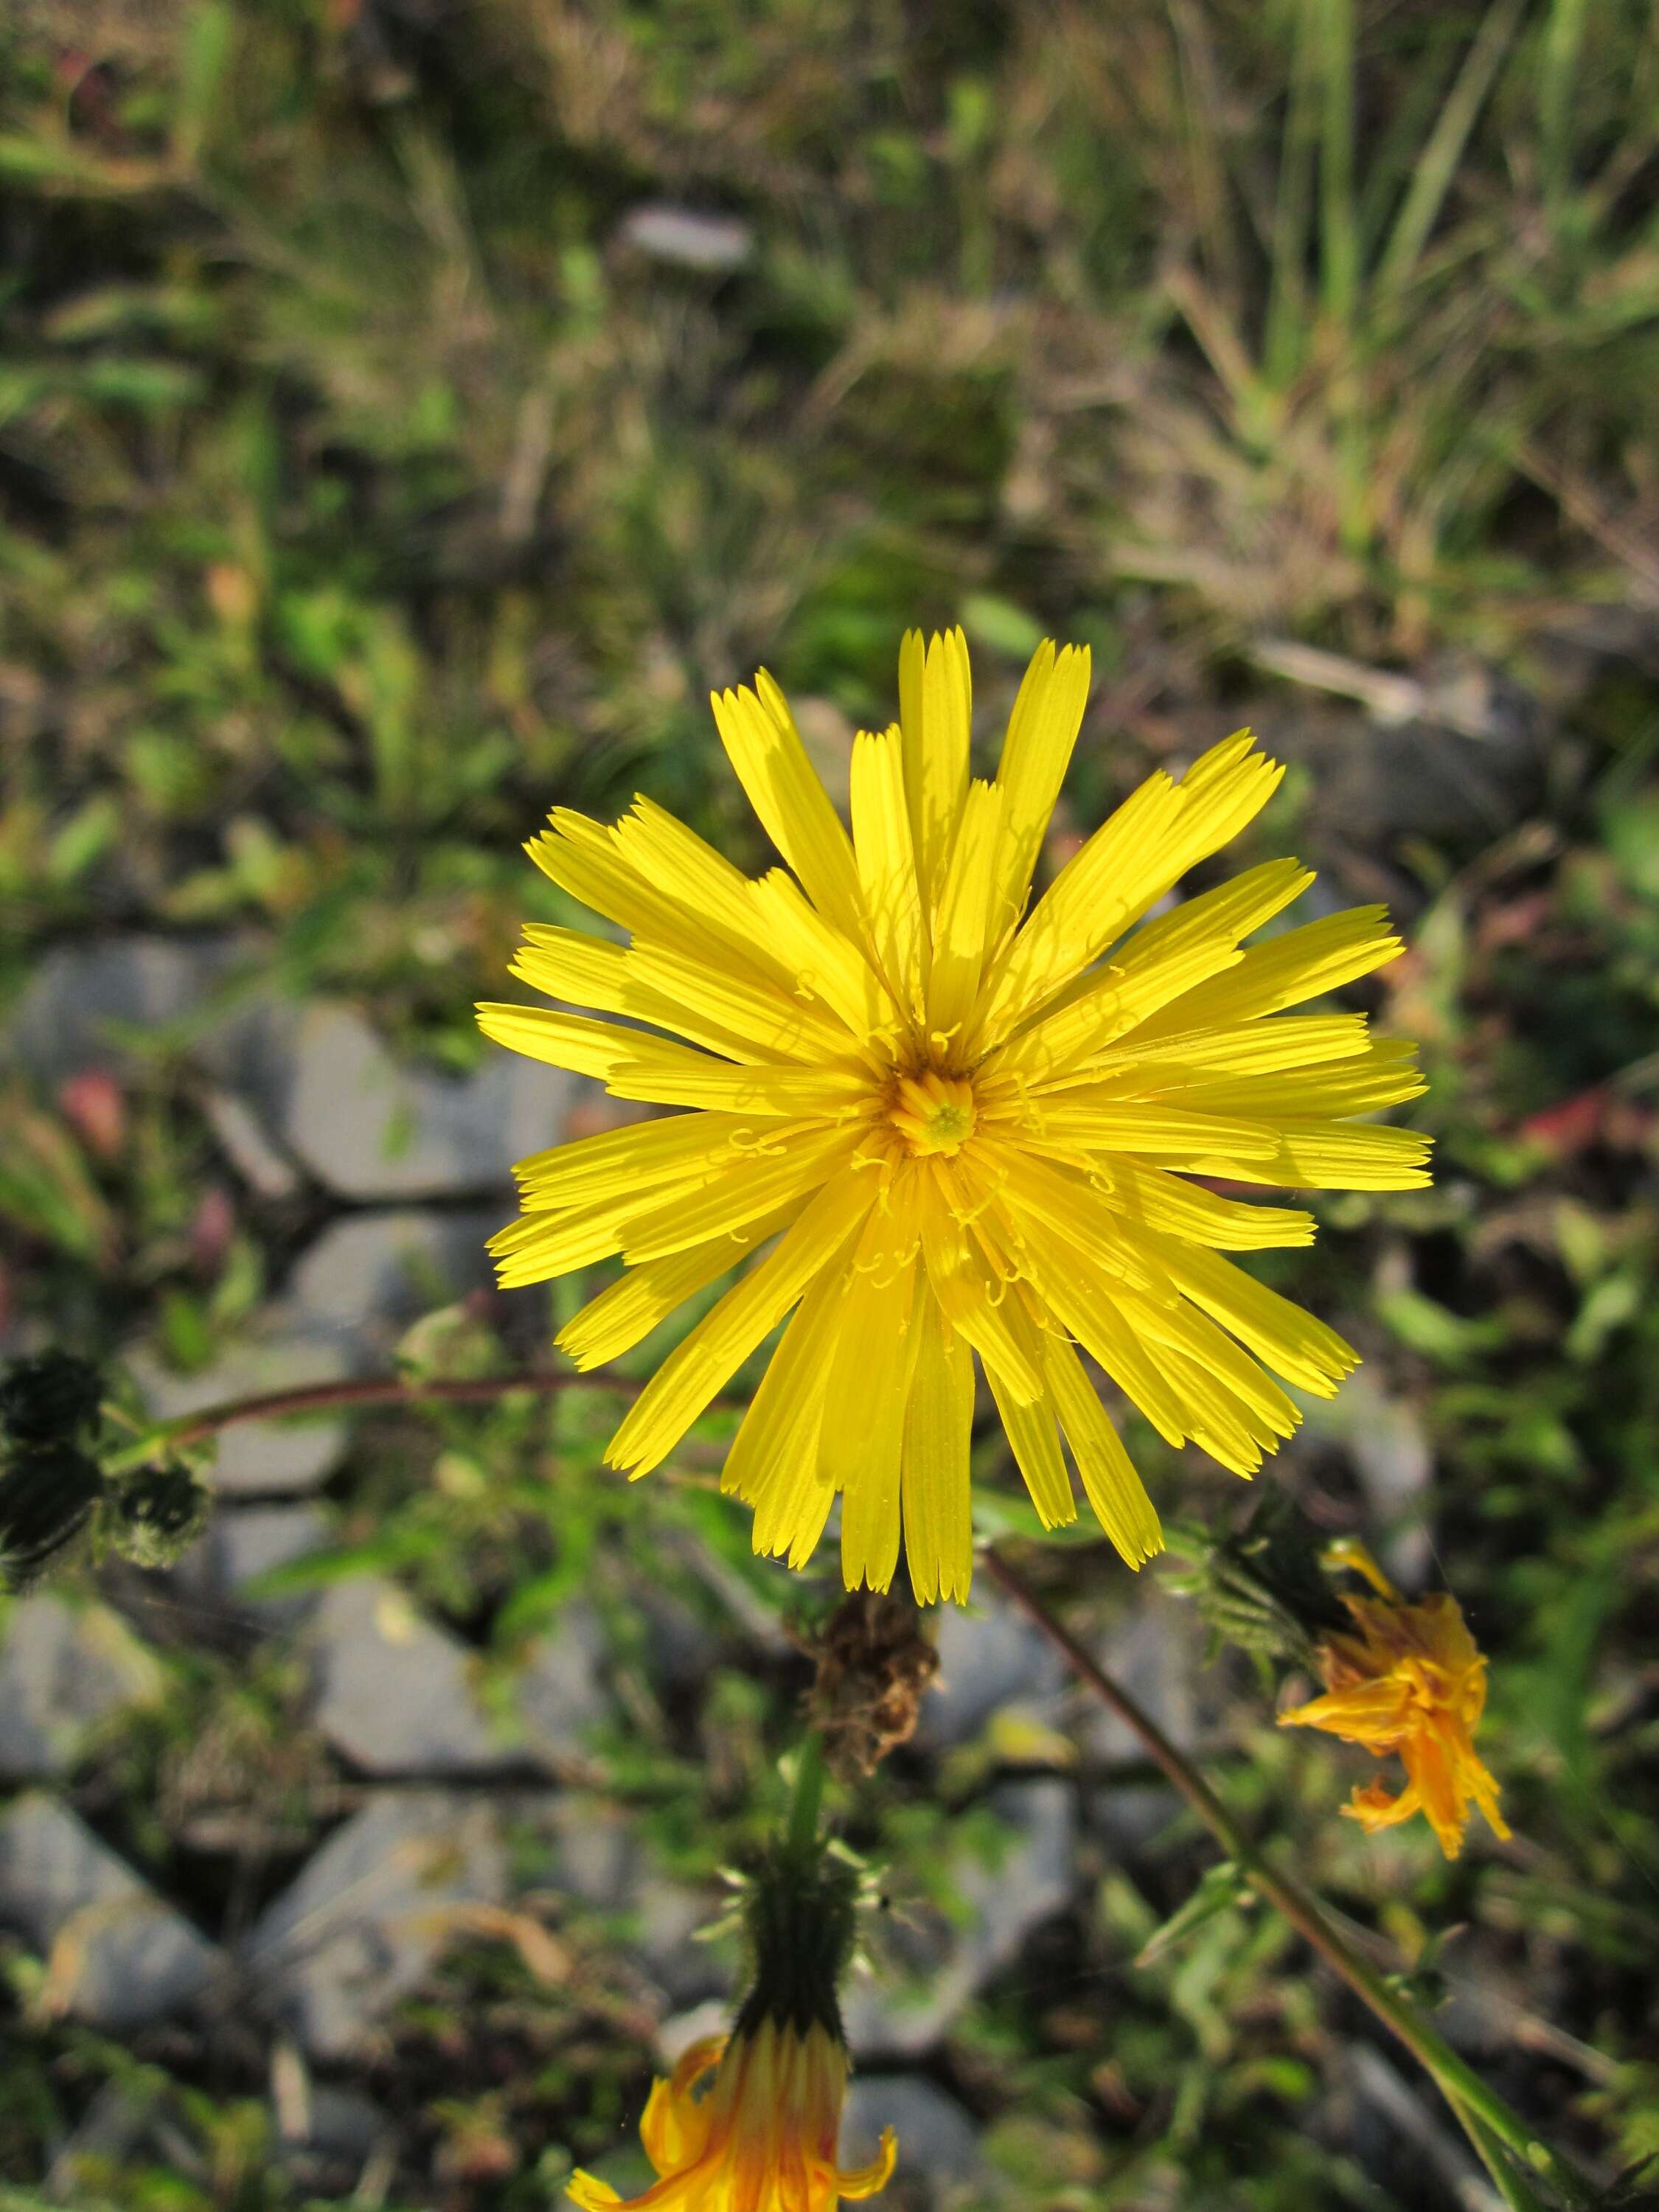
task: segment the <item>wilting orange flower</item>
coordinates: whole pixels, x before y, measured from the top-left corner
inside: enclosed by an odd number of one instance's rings
[[[1474,1750],[1473,1735],[1485,1707],[1486,1665],[1452,1595],[1442,1592],[1413,1603],[1404,1601],[1358,1547],[1345,1547],[1342,1559],[1372,1582],[1377,1596],[1345,1596],[1355,1632],[1331,1633],[1319,1645],[1318,1656],[1328,1693],[1279,1716],[1280,1725],[1313,1726],[1366,1747],[1377,1758],[1398,1751],[1407,1771],[1407,1788],[1394,1796],[1381,1781],[1356,1790],[1346,1811],[1370,1833],[1425,1813],[1447,1857],[1456,1858],[1462,1848],[1470,1802],[1478,1806],[1499,1838],[1511,1833],[1499,1813],[1498,1784]]]
[[[641,2140],[659,2179],[641,2196],[625,2202],[634,2212],[830,2212],[839,2199],[869,2198],[884,2186],[895,2168],[896,2148],[891,2129],[884,2132],[878,2156],[866,2167],[844,2171],[836,2163],[836,2145],[848,2073],[847,2053],[839,2036],[817,2020],[804,2029],[768,2014],[751,2029],[697,2041],[684,2053],[669,2079],[656,2081],[641,2123]],[[586,2212],[603,2212],[624,2202],[608,2184],[578,2172],[568,2184],[569,2197]],[[696,2087],[712,2069],[715,2079],[701,2097]]]

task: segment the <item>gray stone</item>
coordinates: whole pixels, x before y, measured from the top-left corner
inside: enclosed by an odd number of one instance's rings
[[[376,1776],[477,1774],[499,1771],[511,1758],[496,1739],[472,1681],[473,1656],[466,1644],[420,1614],[402,1589],[378,1577],[364,1576],[337,1584],[329,1591],[310,1625],[316,1691],[313,1720],[322,1734],[357,1767]]]
[[[726,1992],[730,1980],[730,1952],[702,1940],[701,1932],[720,1917],[730,1902],[729,1893],[712,1886],[698,1887],[669,1878],[659,1870],[640,1832],[636,1814],[612,1802],[586,1791],[568,1790],[521,1807],[523,1824],[546,1846],[547,1863],[532,1876],[536,1887],[564,1890],[596,1911],[616,1916],[623,1924],[628,1954],[672,2010],[691,2007]]]
[[[631,209],[618,228],[622,240],[658,262],[708,274],[727,274],[744,265],[751,253],[754,238],[750,225],[738,218],[668,204],[650,203]]]
[[[499,1209],[454,1213],[400,1209],[348,1217],[326,1228],[300,1260],[289,1284],[289,1302],[298,1331],[333,1346],[343,1361],[356,1369],[382,1370],[404,1331],[422,1315],[495,1279],[485,1242],[504,1217]]]
[[[974,1741],[998,1711],[1012,1705],[1025,1716],[1053,1723],[1061,1712],[1067,1677],[1064,1666],[1039,1632],[981,1576],[971,1611],[953,1606],[937,1609],[937,1643],[940,1661],[939,1674],[924,1698],[914,1741],[918,1747],[939,1753]]]
[[[102,1605],[77,1606],[50,1590],[15,1602],[7,1611],[0,1653],[0,1780],[13,1781],[60,1773],[73,1765],[99,1726],[123,1711],[157,1702],[163,1682],[158,1662],[112,1611]]]
[[[179,1584],[198,1602],[236,1612],[252,1623],[274,1628],[291,1626],[305,1617],[318,1601],[315,1592],[262,1597],[247,1594],[244,1586],[325,1547],[330,1538],[329,1523],[312,1504],[302,1504],[220,1508],[204,1535],[174,1571]]]
[[[121,1069],[132,1057],[124,1030],[149,1038],[167,1026],[216,1082],[208,1110],[221,1144],[252,1188],[270,1197],[292,1188],[294,1160],[340,1194],[364,1200],[394,1200],[507,1187],[514,1162],[556,1140],[573,1103],[594,1092],[593,1085],[501,1048],[489,1051],[475,1074],[461,1079],[403,1064],[356,1010],[337,1000],[295,1005],[270,994],[213,997],[237,961],[249,963],[250,946],[230,938],[191,943],[137,934],[88,947],[58,947],[44,957],[0,1041],[0,1059],[49,1085],[85,1068]]]
[[[492,1808],[475,1799],[434,1790],[380,1796],[358,1813],[316,1853],[291,1887],[268,1908],[246,1941],[246,1963],[263,1994],[313,2058],[329,2061],[360,2055],[373,2044],[375,2027],[393,2004],[418,1984],[447,1941],[465,1927],[470,1905],[499,1904],[505,1890],[506,1859]]]
[[[989,2177],[980,2148],[978,2130],[971,2116],[953,2099],[925,2077],[915,2075],[860,2075],[853,2078],[844,2106],[838,2160],[844,2169],[864,2166],[876,2157],[884,2130],[891,2127],[897,2139],[898,2160],[894,2185],[908,2198],[941,2211],[963,2201],[963,2191],[984,2184]]]
[[[556,1772],[590,1769],[593,1762],[588,1740],[591,1731],[611,1714],[611,1703],[603,1683],[607,1647],[601,1622],[592,1608],[580,1601],[567,1601],[550,1626],[534,1640],[516,1676],[514,1704],[533,1754]]]
[[[475,1075],[461,1080],[401,1064],[368,1023],[349,1006],[319,1001],[296,1014],[271,1008],[258,1033],[246,1027],[227,1043],[228,1064],[273,1133],[330,1188],[360,1200],[395,1200],[507,1185],[514,1161],[553,1143],[580,1089],[577,1078],[501,1048],[488,1054]]]
[[[872,1976],[851,1984],[842,2006],[849,2045],[855,2052],[916,2057],[935,2045],[980,1987],[1013,1960],[1030,1932],[1066,1905],[1072,1894],[1075,1812],[1071,1785],[1056,1778],[1002,1784],[989,1796],[991,1807],[1012,1832],[1006,1847],[988,1866],[975,1853],[958,1851],[948,1868],[948,1881],[959,1909],[950,1917],[931,1907],[908,1908],[887,1932],[884,1957]]]
[[[1146,1588],[1135,1589],[1133,1606],[1095,1650],[1099,1663],[1144,1709],[1178,1747],[1191,1748],[1199,1733],[1204,1632],[1188,1602],[1166,1594],[1148,1577]],[[1145,1747],[1125,1723],[1090,1697],[1079,1708],[1076,1732],[1086,1759],[1109,1766],[1145,1761]],[[1222,1677],[1217,1674],[1215,1695],[1219,1697]]]
[[[547,1876],[552,1886],[564,1889],[596,1911],[610,1912],[628,1909],[641,1856],[637,1820],[617,1802],[585,1792],[569,1790],[526,1808],[528,1819],[549,1848],[550,1863]]]
[[[291,1160],[270,1138],[252,1109],[233,1091],[215,1088],[203,1100],[203,1109],[215,1136],[232,1166],[257,1195],[270,1201],[291,1197],[301,1188],[301,1177]]]
[[[179,1021],[194,1007],[233,955],[228,943],[189,943],[137,934],[88,946],[60,945],[43,956],[14,1013],[3,1042],[3,1058],[48,1085],[89,1067],[115,1072],[131,1062],[131,1049],[121,1032],[149,1032]]]
[[[671,2007],[683,2009],[725,1993],[730,1978],[729,1964],[701,1935],[720,1914],[730,1897],[709,1889],[700,1889],[647,1871],[632,1900],[633,1940],[629,1948]]]
[[[204,1993],[215,1974],[219,1954],[179,1913],[154,1893],[129,1865],[101,1843],[71,1811],[41,1792],[19,1797],[0,1821],[0,1913],[47,1955],[46,2006],[113,2032],[128,2031],[187,2006]]]
[[[265,1308],[246,1334],[208,1370],[182,1376],[167,1368],[145,1346],[129,1352],[126,1365],[156,1419],[170,1419],[222,1401],[337,1381],[347,1372],[348,1358],[339,1342],[304,1324],[290,1304]],[[221,1431],[211,1474],[212,1486],[224,1495],[301,1492],[317,1487],[337,1463],[349,1441],[346,1427],[337,1417],[314,1416],[239,1422]]]
[[[647,1659],[653,1681],[660,1688],[674,1692],[700,1690],[721,1657],[720,1639],[685,1601],[670,1589],[643,1589],[632,1592],[634,1601],[645,1617]]]

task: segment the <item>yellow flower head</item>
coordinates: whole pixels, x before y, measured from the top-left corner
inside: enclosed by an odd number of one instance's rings
[[[652,2212],[831,2212],[840,2198],[866,2199],[881,2190],[893,2173],[896,2147],[888,2130],[877,2158],[866,2167],[843,2171],[836,2163],[837,2138],[848,2072],[846,2051],[838,2036],[817,2021],[803,2029],[767,2015],[750,2031],[702,2039],[686,2051],[669,2078],[656,2081],[641,2122],[641,2140],[659,2179],[627,2205]],[[609,2185],[580,2171],[568,2184],[568,2195],[586,2212],[601,2212],[623,2202]],[[714,2080],[700,2097],[696,2088],[712,2069]]]
[[[1501,1839],[1511,1834],[1499,1813],[1498,1785],[1474,1751],[1473,1737],[1486,1701],[1486,1660],[1476,1646],[1454,1597],[1443,1593],[1408,1604],[1357,1547],[1347,1548],[1347,1562],[1365,1574],[1380,1593],[1376,1597],[1346,1596],[1355,1631],[1330,1634],[1320,1645],[1318,1656],[1328,1693],[1279,1716],[1281,1725],[1312,1726],[1364,1747],[1378,1758],[1397,1751],[1407,1771],[1407,1788],[1394,1796],[1381,1782],[1356,1790],[1346,1811],[1370,1833],[1424,1812],[1449,1860],[1460,1854],[1472,1801]]]
[[[1335,914],[1244,949],[1313,879],[1295,860],[1270,861],[1123,933],[1259,812],[1283,774],[1242,732],[1176,776],[1156,771],[1027,904],[1090,685],[1087,651],[1041,647],[1019,690],[994,780],[970,777],[968,652],[961,632],[902,642],[897,723],[854,744],[848,831],[811,765],[786,702],[768,674],[713,702],[730,763],[785,864],[752,880],[647,799],[610,829],[562,809],[527,849],[567,894],[629,933],[629,943],[532,926],[513,972],[553,998],[649,1028],[511,1005],[480,1008],[486,1033],[520,1052],[602,1079],[613,1095],[690,1110],[553,1149],[520,1164],[523,1216],[493,1240],[504,1285],[540,1281],[621,1253],[625,1272],[564,1328],[558,1342],[585,1369],[617,1356],[750,1252],[770,1246],[665,1360],[611,1442],[609,1462],[637,1476],[661,1463],[744,1359],[788,1321],[726,1460],[724,1486],[753,1506],[755,1548],[805,1563],[839,1492],[845,1583],[886,1589],[903,1541],[917,1599],[966,1596],[972,1559],[968,1465],[976,1355],[1043,1523],[1076,1517],[1064,1445],[1103,1527],[1132,1566],[1161,1548],[1159,1522],[1082,1362],[1088,1353],[1172,1446],[1188,1440],[1248,1476],[1299,1418],[1273,1376],[1328,1396],[1357,1357],[1340,1338],[1220,1255],[1312,1241],[1309,1213],[1221,1196],[1193,1176],[1286,1187],[1401,1188],[1425,1182],[1425,1139],[1352,1120],[1421,1091],[1409,1046],[1370,1040],[1363,1016],[1285,1012],[1383,964],[1401,950],[1379,907]]]

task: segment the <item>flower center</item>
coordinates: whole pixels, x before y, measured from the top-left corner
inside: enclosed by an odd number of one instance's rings
[[[901,1133],[913,1156],[956,1153],[973,1133],[976,1119],[972,1085],[967,1079],[949,1077],[930,1071],[919,1075],[900,1077],[889,1110],[890,1121]]]

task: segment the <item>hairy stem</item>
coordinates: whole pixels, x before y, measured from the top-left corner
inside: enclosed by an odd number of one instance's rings
[[[804,1856],[816,1844],[826,1773],[822,1736],[816,1728],[808,1730],[799,1753],[793,1793],[788,1816],[787,1841],[791,1852]]]
[[[487,1403],[518,1393],[550,1395],[576,1387],[600,1387],[634,1395],[643,1389],[642,1382],[601,1370],[587,1373],[522,1370],[501,1376],[471,1378],[422,1378],[412,1376],[386,1376],[307,1385],[219,1402],[147,1427],[140,1437],[103,1459],[106,1473],[127,1473],[159,1452],[194,1444],[238,1422],[344,1408],[426,1402]]]

